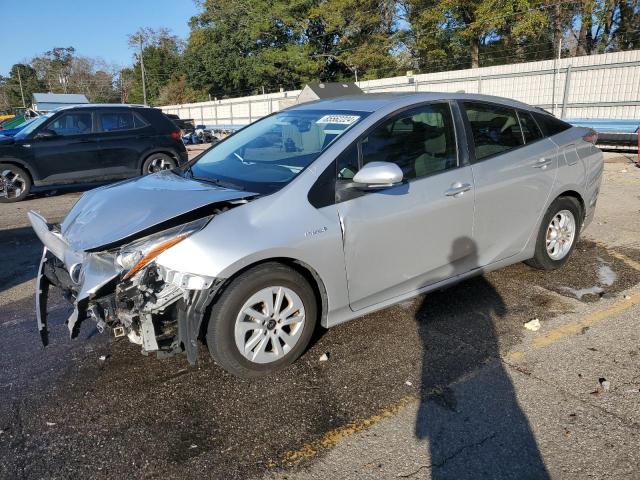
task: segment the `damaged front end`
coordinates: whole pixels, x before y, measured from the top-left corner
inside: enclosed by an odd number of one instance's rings
[[[152,234],[132,242],[103,251],[77,251],[67,241],[56,226],[47,224],[44,218],[33,212],[29,212],[29,218],[36,233],[45,246],[37,277],[36,310],[38,328],[44,345],[48,344],[47,304],[50,286],[58,287],[75,308],[66,323],[72,338],[76,338],[83,320],[93,320],[98,331],[111,330],[115,337],[127,336],[131,342],[141,345],[143,353],[155,352],[160,356],[167,356],[186,351],[189,362],[195,363],[197,356],[197,342],[205,310],[222,284],[220,279],[170,270],[156,263],[155,258],[163,252],[204,228],[212,218],[230,208],[229,204],[211,210],[208,216]]]

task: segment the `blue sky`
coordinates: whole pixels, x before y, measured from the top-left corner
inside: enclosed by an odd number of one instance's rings
[[[54,47],[75,47],[78,55],[101,58],[110,63],[125,65],[131,63],[132,51],[127,44],[127,35],[134,32],[140,27],[167,27],[175,34],[186,39],[189,32],[188,21],[198,10],[193,0],[0,0],[0,29],[3,47],[0,56],[0,75],[7,75],[13,64],[29,59]]]

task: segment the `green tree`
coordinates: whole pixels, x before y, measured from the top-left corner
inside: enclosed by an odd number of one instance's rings
[[[158,29],[142,28],[135,33],[129,36],[129,44],[135,52],[135,62],[133,68],[133,82],[129,92],[132,102],[143,103],[143,98],[141,54],[143,58],[148,104],[155,105],[160,94],[160,90],[173,79],[179,78],[182,73],[182,59],[183,45],[181,41],[167,29],[162,28]],[[139,51],[142,46],[142,52]]]
[[[203,90],[215,96],[259,92],[264,88],[270,91],[279,87],[296,88],[302,82],[316,77],[323,60],[312,57],[304,39],[304,22],[300,19],[305,18],[311,4],[302,0],[291,2],[271,0],[245,0],[241,2],[228,0],[207,0],[202,3],[203,12],[190,20],[191,31],[185,55],[185,71],[190,85],[197,90]]]
[[[14,64],[11,69],[8,77],[2,79],[2,86],[5,98],[4,102],[7,108],[12,108],[26,106],[31,106],[32,94],[42,90],[43,86],[39,80],[35,71],[30,65],[20,64]],[[21,91],[20,84],[23,86]]]
[[[358,78],[367,79],[395,75],[401,70],[394,51],[398,48],[400,37],[397,26],[396,2],[388,0],[326,0],[320,2],[311,10],[308,25],[312,46],[314,51],[311,55],[327,58],[325,73],[331,78],[353,80],[357,74]]]
[[[200,95],[187,84],[186,78],[184,75],[180,77],[172,80],[161,88],[157,99],[158,105],[168,105],[190,103],[199,100]]]

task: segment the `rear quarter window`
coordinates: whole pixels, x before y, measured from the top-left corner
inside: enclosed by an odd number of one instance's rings
[[[571,125],[551,115],[534,112],[532,114],[540,127],[542,131],[545,136],[552,136],[562,132],[571,128]]]
[[[157,132],[168,132],[178,130],[178,126],[159,109],[151,108],[141,108],[135,111],[145,121],[147,125],[151,125]]]

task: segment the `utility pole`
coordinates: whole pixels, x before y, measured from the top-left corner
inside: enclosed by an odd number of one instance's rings
[[[552,112],[555,116],[556,104],[556,89],[557,77],[559,76],[559,72],[560,66],[559,68],[558,62],[561,58],[562,40],[561,36],[558,41],[558,45],[557,58],[554,54],[554,59],[553,70],[554,70],[552,86]]]
[[[20,70],[19,65],[16,65],[16,69],[17,71],[20,89],[22,101],[22,104],[23,108],[27,108],[26,107],[24,95],[23,88],[21,80]]]
[[[147,105],[146,84],[145,77],[145,73],[143,59],[142,35],[139,35],[140,58],[141,68],[142,83],[144,104],[145,106]]]

